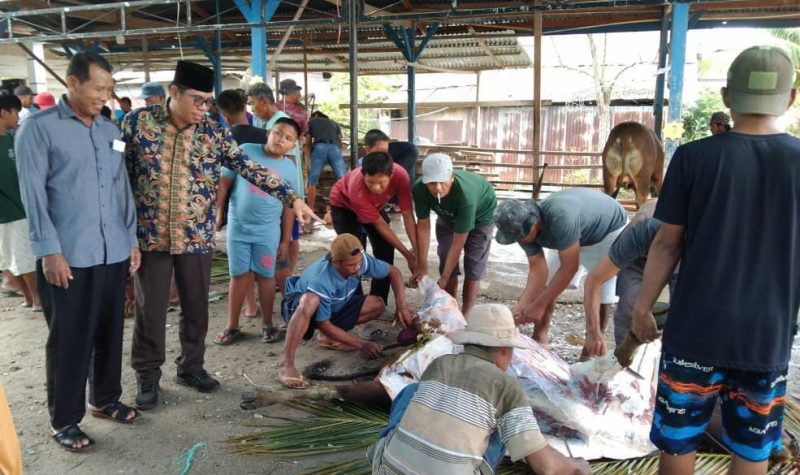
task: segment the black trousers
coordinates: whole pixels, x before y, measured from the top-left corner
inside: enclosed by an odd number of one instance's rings
[[[172,255],[167,252],[142,252],[142,263],[134,278],[135,295],[134,330],[131,363],[139,382],[159,382],[162,373],[161,367],[165,361],[166,316],[169,298],[171,277],[174,269],[175,279],[182,311],[179,322],[179,335],[182,353],[175,361],[178,367],[178,373],[194,373],[204,368],[205,339],[208,329],[208,301],[212,253],[192,255],[188,254]]]
[[[48,405],[52,427],[58,429],[81,422],[86,410],[86,382],[89,381],[89,403],[99,408],[119,400],[122,393],[121,380],[122,348],[125,288],[129,261],[86,268],[71,268],[73,279],[66,290],[47,283],[44,277],[41,259],[36,266],[38,287],[49,332],[46,348],[46,366]]]
[[[331,206],[331,216],[336,234],[350,233],[358,237],[366,249],[367,236],[371,245],[374,257],[387,263],[393,266],[394,260],[394,247],[383,238],[373,224],[363,224],[359,222],[355,213],[347,208]],[[372,279],[370,291],[370,295],[375,295],[381,297],[386,304],[390,288],[390,279],[387,277],[383,279]],[[388,223],[390,218],[381,210],[381,217]]]

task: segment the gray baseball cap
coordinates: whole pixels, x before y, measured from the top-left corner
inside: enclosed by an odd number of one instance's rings
[[[497,231],[495,237],[496,241],[500,244],[511,244],[518,241],[528,235],[532,226],[538,221],[540,214],[540,210],[534,199],[526,202],[511,199],[502,202],[496,207],[493,218]]]

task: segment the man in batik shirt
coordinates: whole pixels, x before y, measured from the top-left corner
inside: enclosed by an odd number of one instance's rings
[[[265,192],[294,208],[295,214],[302,222],[314,215],[287,183],[241,153],[229,130],[208,119],[205,113],[213,99],[213,72],[208,68],[191,62],[179,61],[166,103],[137,110],[127,115],[122,127],[130,176],[138,217],[137,234],[142,255],[142,267],[135,277],[136,297],[133,344],[131,361],[140,387],[135,402],[140,409],[151,409],[157,405],[161,367],[165,360],[165,325],[170,276],[174,271],[182,309],[180,327],[181,354],[177,359],[177,382],[207,393],[216,390],[220,384],[204,370],[205,339],[208,326],[208,297],[216,211],[214,204],[222,165],[238,173]]]

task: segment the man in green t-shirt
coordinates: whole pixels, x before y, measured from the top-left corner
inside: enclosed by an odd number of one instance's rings
[[[22,107],[20,100],[14,95],[0,96],[0,269],[8,270],[14,277],[20,277],[16,282],[23,295],[25,301],[23,306],[32,307],[34,311],[41,311],[42,309],[36,285],[35,268],[35,261],[30,245],[28,224],[21,197],[16,166],[13,138],[5,131],[16,129],[18,122],[18,115]]]
[[[473,173],[460,170],[454,171],[451,158],[444,154],[436,153],[424,158],[422,165],[422,177],[415,182],[412,191],[418,221],[417,230],[417,240],[419,251],[417,267],[412,280],[417,281],[428,273],[427,262],[430,243],[430,211],[435,211],[438,217],[436,224],[440,277],[437,284],[455,297],[458,284],[459,260],[463,250],[465,274],[463,290],[462,312],[466,315],[474,304],[480,282],[485,274],[494,228],[492,219],[496,204],[495,191],[485,178]]]

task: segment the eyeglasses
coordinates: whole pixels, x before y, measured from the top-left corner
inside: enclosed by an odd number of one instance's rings
[[[205,99],[200,96],[193,95],[191,96],[194,106],[199,108],[204,107],[209,107],[214,105],[215,101],[213,97]]]

